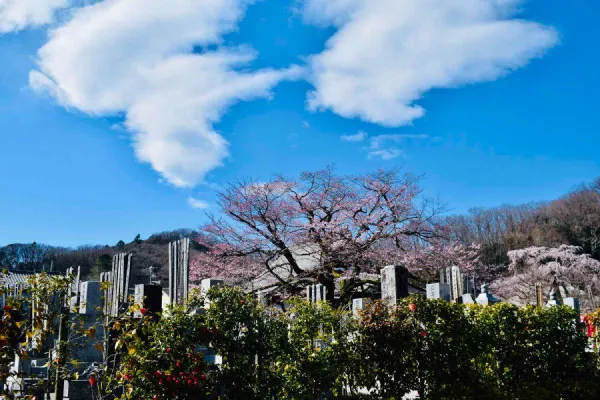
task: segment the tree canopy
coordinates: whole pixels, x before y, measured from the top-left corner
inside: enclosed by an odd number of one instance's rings
[[[377,272],[382,266],[401,261],[415,244],[432,240],[437,236],[436,216],[439,210],[434,203],[422,198],[417,178],[397,171],[380,171],[358,176],[339,176],[332,168],[320,171],[303,173],[297,180],[291,180],[281,177],[268,182],[245,181],[230,185],[219,194],[219,206],[224,217],[214,217],[200,230],[210,242],[208,252],[199,256],[192,264],[192,278],[199,279],[217,275],[235,280],[260,280],[262,286],[276,286],[292,292],[309,283],[318,282],[328,287],[328,295],[333,298],[335,279],[344,277],[346,283],[359,284],[359,274]]]

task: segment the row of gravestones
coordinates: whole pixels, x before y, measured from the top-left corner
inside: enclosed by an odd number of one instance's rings
[[[408,270],[402,266],[392,265],[382,268],[381,273],[381,286],[382,300],[385,304],[392,305],[397,303],[398,299],[409,296],[409,291]],[[306,293],[306,297],[309,302],[315,302],[327,300],[327,288],[321,284],[307,286]],[[364,309],[367,304],[372,299],[366,298],[354,298],[352,304],[352,309],[355,316],[359,310]]]
[[[97,341],[104,337],[103,326],[101,317],[106,317],[105,321],[117,316],[127,308],[132,287],[134,291],[134,302],[141,305],[150,312],[158,313],[162,311],[163,305],[162,285],[146,284],[131,285],[131,277],[132,253],[121,253],[113,256],[111,272],[100,273],[100,281],[81,281],[81,269],[70,268],[65,272],[73,278],[69,292],[65,302],[70,314],[69,318],[72,322],[83,321],[85,330],[95,325]],[[167,304],[183,304],[187,300],[189,283],[189,239],[183,239],[169,244],[169,275],[168,298]],[[82,346],[72,354],[73,358],[78,360],[83,368],[102,362],[107,355],[100,353],[91,340],[88,345]],[[19,371],[28,374],[34,373],[45,374],[47,359],[22,359],[17,356],[15,360],[15,365]],[[89,383],[85,381],[72,381],[75,386],[84,388],[79,394],[72,390],[67,396],[72,400],[81,400],[89,398]],[[205,292],[212,286],[223,283],[213,279],[202,281],[202,287]],[[141,313],[137,311],[133,316],[142,317]],[[65,388],[71,386],[65,381]],[[104,285],[105,292],[101,293]],[[103,347],[108,350],[108,345]]]
[[[486,283],[481,286],[481,293],[473,299],[473,292],[476,288],[471,285],[471,279],[464,277],[458,267],[454,266],[440,270],[440,283],[426,284],[426,295],[428,299],[440,299],[468,304],[490,305],[501,301],[490,294]],[[574,309],[579,313],[580,307],[578,298],[570,297],[564,298],[562,303],[558,300],[554,289],[550,292],[548,301],[545,305],[549,307],[563,304]],[[544,306],[542,293],[540,285],[536,284],[537,298],[537,306]]]
[[[467,304],[491,305],[500,301],[489,292],[487,284],[481,285],[481,291],[474,299],[473,295],[477,291],[472,283],[474,279],[463,276],[459,268],[455,266],[440,270],[440,283],[426,284],[426,299],[439,299]],[[388,266],[381,269],[381,295],[383,303],[391,306],[396,304],[400,298],[408,297],[409,293],[408,270],[402,266]],[[307,287],[307,301],[314,302],[327,299],[326,289],[321,283]],[[366,304],[372,300],[367,298],[355,298],[352,303],[353,314],[357,315],[360,310],[365,308]],[[578,298],[568,297],[561,303],[574,309],[579,312],[579,302]],[[560,305],[552,291],[547,306]]]
[[[69,302],[71,312],[88,315],[98,315],[101,311],[105,317],[115,317],[124,311],[124,307],[128,304],[131,288],[131,276],[132,254],[128,253],[116,254],[113,258],[111,271],[100,274],[100,282],[94,281],[81,282],[79,267],[76,274],[74,269],[70,268],[66,273],[74,275]],[[168,305],[184,304],[188,298],[189,278],[189,239],[185,238],[169,244],[169,270]],[[134,292],[134,302],[153,312],[161,312],[163,303],[162,286],[155,284],[138,284],[133,286]],[[223,283],[220,280],[203,280],[203,287]],[[105,284],[106,292],[102,297],[101,288]],[[134,316],[141,317],[139,311]]]

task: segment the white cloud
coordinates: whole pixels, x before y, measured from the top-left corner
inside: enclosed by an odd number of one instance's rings
[[[404,153],[396,147],[407,140],[420,140],[427,139],[429,135],[421,134],[388,134],[384,135],[380,135],[371,137],[369,142],[370,146],[369,147],[368,158],[380,158],[383,160],[390,160],[404,155]]]
[[[493,80],[525,65],[532,59],[540,56],[558,42],[558,35],[554,29],[537,23],[515,18],[521,0],[307,0],[305,11],[306,19],[314,23],[337,26],[337,31],[327,43],[324,51],[311,59],[312,80],[315,90],[308,95],[308,106],[314,110],[329,109],[344,117],[359,117],[364,120],[388,126],[401,126],[423,116],[426,111],[416,102],[432,88],[451,88],[472,83]]]
[[[360,142],[364,141],[367,137],[367,133],[363,131],[359,131],[359,132],[353,135],[344,135],[340,136],[340,140],[347,142]]]
[[[56,10],[67,7],[70,3],[70,0],[0,0],[0,33],[4,33],[21,30],[29,26],[39,26],[47,24],[53,21],[54,14]]]
[[[246,47],[228,48],[219,47],[215,50],[194,52],[195,46],[220,45],[224,34],[234,30],[251,0],[151,0],[105,0],[76,10],[71,20],[51,32],[49,41],[38,51],[39,71],[30,72],[30,86],[37,90],[48,92],[63,105],[94,115],[124,115],[126,128],[133,133],[133,142],[136,155],[142,162],[147,162],[169,182],[180,187],[193,186],[203,181],[207,172],[221,165],[228,154],[228,143],[213,127],[231,105],[239,101],[271,96],[271,90],[280,80],[296,78],[299,74],[299,68],[283,70],[264,69],[256,71],[239,70],[255,58],[255,52]]]
[[[206,209],[210,207],[210,205],[206,202],[202,200],[194,198],[195,197],[189,197],[188,199],[188,203],[192,208],[199,209]]]

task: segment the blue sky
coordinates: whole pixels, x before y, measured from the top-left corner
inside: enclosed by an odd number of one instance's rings
[[[576,0],[567,4],[554,0],[458,0],[449,5],[441,0],[338,0],[274,1],[214,0],[210,2],[157,0],[47,1],[9,0],[0,17],[0,244],[35,241],[68,246],[111,243],[164,230],[201,225],[206,211],[215,212],[215,191],[220,185],[248,177],[263,181],[281,173],[290,176],[334,164],[340,173],[353,174],[397,166],[423,176],[424,195],[441,198],[454,213],[464,212],[474,206],[490,207],[556,198],[576,185],[600,176],[599,89],[600,54],[595,51],[600,35],[596,19],[600,6],[593,0]]]

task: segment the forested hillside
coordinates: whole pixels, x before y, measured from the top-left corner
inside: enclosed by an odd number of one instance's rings
[[[64,271],[71,266],[81,266],[83,277],[97,278],[100,272],[109,271],[111,267],[112,256],[119,252],[129,252],[134,254],[133,261],[133,268],[136,274],[143,276],[147,273],[147,267],[153,266],[158,268],[158,274],[163,278],[167,278],[168,248],[167,244],[171,241],[180,239],[184,237],[195,237],[199,233],[190,229],[181,229],[177,230],[155,233],[143,241],[139,235],[129,242],[121,240],[113,245],[84,245],[75,249],[51,246],[34,242],[29,244],[11,244],[0,248],[0,266],[11,269],[28,270]],[[191,251],[194,254],[202,248],[194,242]]]
[[[481,262],[487,265],[509,265],[508,251],[534,246],[557,247],[564,244],[582,247],[584,253],[589,254],[594,258],[600,260],[600,177],[592,183],[583,185],[558,199],[544,203],[500,207],[488,209],[474,208],[466,215],[457,215],[446,218],[450,238],[465,245],[477,243],[482,245]]]

